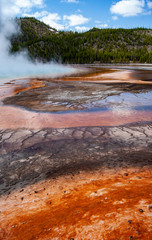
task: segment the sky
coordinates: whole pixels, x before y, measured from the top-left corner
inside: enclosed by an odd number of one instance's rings
[[[16,17],[32,16],[44,22],[50,26],[59,30],[69,30],[81,32],[86,31],[93,27],[102,28],[126,28],[143,27],[152,28],[152,0],[0,0],[1,9],[0,12],[3,11],[3,15],[8,16],[18,16]]]

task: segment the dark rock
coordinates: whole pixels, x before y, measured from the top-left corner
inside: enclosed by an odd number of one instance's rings
[[[148,209],[150,210],[148,211],[152,211],[152,205],[149,205]]]
[[[23,198],[25,197],[21,197],[21,200],[25,199]]]
[[[22,225],[26,224],[26,222],[23,222]]]
[[[128,176],[128,173],[123,174],[126,176]]]
[[[131,236],[130,235],[129,240],[133,240],[133,237]]]
[[[144,212],[143,209],[139,209],[139,210],[142,214]]]
[[[33,191],[36,193],[38,193],[38,191]]]
[[[133,222],[130,220],[128,220],[128,223],[131,224]]]

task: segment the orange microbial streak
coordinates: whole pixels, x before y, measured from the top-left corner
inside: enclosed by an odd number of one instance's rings
[[[131,169],[125,172],[118,169],[116,173],[108,171],[103,174],[99,172],[81,173],[72,177],[61,177],[56,180],[48,180],[29,187],[22,192],[15,192],[8,196],[5,202],[1,201],[2,205],[0,210],[4,210],[1,214],[1,239],[15,240],[40,239],[75,239],[79,240],[83,239],[92,240],[100,239],[109,240],[118,239],[122,240],[127,239],[141,239],[152,240],[152,225],[151,221],[152,215],[152,195],[150,187],[152,179],[152,170],[146,170]],[[35,189],[39,190],[35,193]]]

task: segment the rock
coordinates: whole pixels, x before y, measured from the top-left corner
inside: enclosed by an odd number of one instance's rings
[[[143,209],[139,209],[139,210],[142,214],[144,212]]]
[[[73,133],[73,136],[74,138],[79,140],[83,138],[83,131],[77,130]]]
[[[23,222],[22,225],[26,224],[26,222]]]
[[[97,127],[91,127],[90,130],[92,134],[96,136],[101,136],[99,135],[103,134],[103,130],[101,128]]]
[[[128,223],[131,224],[133,222],[130,220],[128,220]]]
[[[33,191],[36,193],[38,193],[38,191]]]
[[[84,139],[92,138],[92,134],[90,132],[86,131],[84,135]]]
[[[138,176],[137,177],[138,179],[142,179],[142,177]]]
[[[152,211],[152,205],[149,205],[148,208],[149,211]]]

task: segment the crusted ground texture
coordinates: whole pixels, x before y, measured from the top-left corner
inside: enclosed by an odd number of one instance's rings
[[[28,79],[14,80],[0,88],[0,211],[0,240],[82,240],[152,240],[152,193],[151,189],[152,179],[152,125],[151,80],[152,72],[148,70],[103,70],[94,68],[93,73],[85,76],[72,76],[54,80],[48,79]]]

